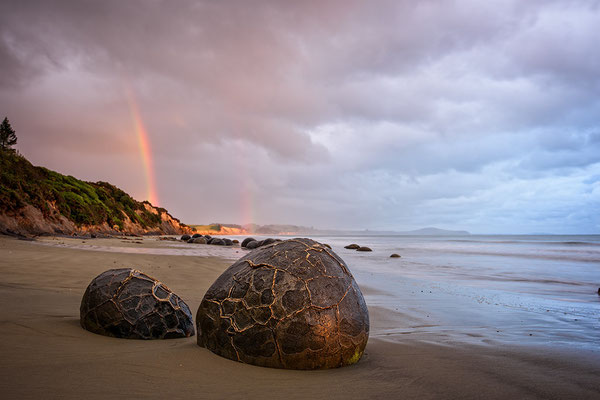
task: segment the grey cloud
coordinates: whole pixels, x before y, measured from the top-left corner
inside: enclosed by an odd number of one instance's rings
[[[284,222],[322,226],[408,228],[439,223],[477,230],[535,225],[559,228],[558,215],[564,214],[572,230],[598,231],[598,221],[584,222],[599,194],[588,181],[598,164],[599,61],[595,46],[600,13],[598,1],[390,1],[351,1],[257,2],[231,1],[30,1],[5,1],[0,7],[0,110],[8,115],[18,131],[21,150],[33,160],[91,180],[115,180],[125,189],[144,197],[143,176],[126,91],[132,91],[153,145],[162,204],[187,221]],[[544,187],[561,184],[561,195],[549,195]],[[540,208],[534,202],[548,197],[552,200]]]

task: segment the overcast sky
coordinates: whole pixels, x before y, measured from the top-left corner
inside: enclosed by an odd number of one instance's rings
[[[9,118],[19,138],[18,149],[34,163],[89,181],[109,181],[143,201],[147,196],[147,183],[127,93],[132,93],[148,133],[153,153],[159,204],[187,223],[288,223],[326,228],[383,229],[405,230],[431,226],[482,233],[600,233],[600,1],[539,0],[383,1],[105,1],[5,1],[0,2],[0,114]]]

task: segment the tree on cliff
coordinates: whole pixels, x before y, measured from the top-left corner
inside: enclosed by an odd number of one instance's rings
[[[14,146],[17,142],[17,138],[15,132],[12,128],[9,122],[8,118],[5,118],[0,126],[0,150],[12,150],[12,146]]]

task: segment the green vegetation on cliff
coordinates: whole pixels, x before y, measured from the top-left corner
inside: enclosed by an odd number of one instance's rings
[[[0,213],[16,213],[28,204],[40,210],[46,218],[52,216],[54,207],[61,214],[79,226],[86,225],[99,225],[106,222],[110,227],[117,226],[123,230],[124,214],[134,223],[138,223],[144,228],[154,228],[161,224],[160,214],[167,211],[159,208],[159,214],[148,211],[143,203],[135,200],[122,190],[106,182],[90,183],[43,168],[34,166],[26,159],[14,151],[0,150]]]

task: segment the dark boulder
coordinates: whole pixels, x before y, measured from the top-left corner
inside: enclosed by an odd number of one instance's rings
[[[207,242],[211,240],[212,238],[212,236],[208,235],[204,235],[204,237],[207,241]]]
[[[82,300],[80,310],[80,323],[83,328],[94,333],[121,338],[136,339],[161,339],[187,337],[194,335],[194,325],[192,315],[186,303],[159,281],[137,270],[126,268],[108,270],[94,278],[87,288]]]
[[[250,250],[258,248],[260,246],[260,242],[254,240],[249,242],[248,242],[245,247]]]
[[[235,239],[233,239],[232,242],[234,244],[239,244],[240,243],[239,240]]]
[[[352,249],[354,250],[360,248],[361,246],[357,244],[351,244],[346,246],[343,248],[348,249]]]
[[[267,238],[267,239],[262,240],[259,247],[265,246],[273,243],[276,242],[276,239],[271,238]]]
[[[232,246],[234,244],[232,240],[227,238],[223,238],[225,239],[222,239],[224,243],[224,245],[228,246]]]
[[[249,238],[246,238],[242,241],[241,246],[242,247],[246,247],[248,243],[252,242],[250,241],[255,241],[257,240],[251,237],[247,237]]]
[[[191,239],[191,242],[197,244],[206,244],[207,242],[205,238],[203,237],[199,237]]]
[[[197,339],[198,344],[223,357],[246,363],[269,367],[297,369],[321,369],[338,367],[355,363],[361,358],[368,340],[369,328],[368,310],[361,292],[345,263],[335,253],[319,243],[309,239],[292,239],[265,246],[250,252],[232,265],[216,280],[206,293],[196,315]]]
[[[191,239],[191,236],[187,234],[185,234],[181,236],[180,240],[182,241],[186,241],[186,242]]]
[[[193,234],[192,237],[193,238],[195,239],[196,238],[202,237],[202,235],[197,233],[195,234]]]
[[[191,239],[187,240],[187,243],[194,243],[194,240],[197,240],[193,238],[189,238]]]
[[[212,238],[209,244],[214,245],[225,245],[225,241],[223,239],[219,238]]]
[[[402,257],[398,254],[394,253],[390,255],[390,258],[398,258]]]
[[[355,250],[362,252],[371,252],[372,250],[371,248],[364,246],[362,246],[358,248]]]

